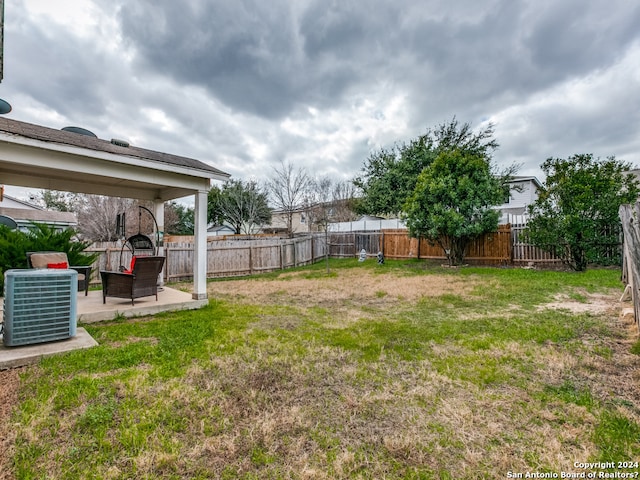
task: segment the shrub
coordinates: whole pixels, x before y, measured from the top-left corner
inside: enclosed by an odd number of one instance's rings
[[[0,290],[4,291],[4,272],[9,269],[28,268],[26,252],[47,251],[66,252],[70,265],[91,265],[97,258],[98,254],[87,254],[83,252],[91,243],[77,240],[76,231],[72,229],[58,230],[44,224],[34,223],[28,232],[10,229],[6,226],[0,224]]]

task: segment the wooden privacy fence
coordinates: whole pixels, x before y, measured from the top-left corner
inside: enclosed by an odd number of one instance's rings
[[[358,255],[363,248],[369,255],[377,255],[378,252],[383,250],[382,240],[383,236],[383,232],[331,232],[329,235],[329,250],[331,258],[352,258]]]
[[[533,244],[527,242],[525,235],[526,225],[520,224],[518,225],[511,225],[512,262],[516,265],[520,265],[537,264],[537,265],[546,264],[552,265],[557,264],[561,264],[563,260]]]
[[[212,241],[207,243],[207,277],[237,276],[276,270],[312,263],[325,256],[325,239],[324,234],[291,239],[267,238],[251,240],[232,240]],[[193,265],[194,245],[190,242],[166,242],[164,246],[165,266],[163,275],[165,281],[187,280],[193,277]],[[128,266],[131,260],[131,253],[127,248],[123,249],[120,242],[96,242],[86,251],[100,254],[92,273],[92,283],[100,283],[99,270],[118,270],[121,265]],[[144,251],[143,255],[152,253]]]
[[[633,304],[636,327],[640,329],[640,226],[640,202],[633,205],[621,205],[619,209],[619,214],[622,225],[623,233],[623,258],[622,279],[630,292]]]
[[[507,264],[512,261],[511,232],[509,225],[500,225],[498,231],[483,236],[471,242],[467,248],[464,259],[473,263],[488,264]],[[446,259],[442,248],[438,245],[419,238],[410,238],[406,230],[384,230],[383,235],[383,252],[386,258]]]
[[[375,256],[378,251],[382,251],[385,257],[397,259],[412,258],[442,260],[446,259],[441,247],[426,240],[409,237],[406,229],[376,231],[374,232],[330,232],[330,256],[335,257],[356,257],[363,248],[369,256]],[[528,243],[525,234],[526,226],[521,224],[516,225],[507,224],[499,226],[496,232],[487,234],[471,242],[467,248],[465,255],[465,261],[476,264],[501,265],[557,265],[562,263],[562,259],[532,244]],[[619,246],[614,244],[606,246],[611,250],[612,256]]]
[[[277,270],[312,263],[324,257],[328,240],[329,255],[333,258],[354,258],[364,249],[369,256],[376,256],[381,250],[386,258],[401,259],[412,258],[442,260],[446,259],[441,247],[422,239],[410,238],[406,229],[358,232],[335,232],[310,234],[292,239],[288,238],[267,237],[255,238],[244,236],[237,239],[231,236],[207,242],[207,277],[237,276]],[[467,248],[465,260],[475,264],[502,265],[557,264],[562,260],[526,242],[523,232],[525,226],[500,225],[497,231],[483,236],[472,242]],[[164,253],[166,259],[164,273],[164,281],[186,280],[192,278],[193,252],[193,241],[180,241],[165,242]],[[120,265],[129,266],[131,253],[118,242],[94,243],[87,251],[100,253],[92,274],[92,283],[100,283],[99,270],[117,270]]]
[[[239,276],[271,271],[309,264],[325,256],[325,247],[324,236],[315,235],[306,237],[290,239],[238,240],[229,240],[208,242],[207,255],[207,277]],[[192,274],[193,254],[193,244],[174,244],[165,244],[165,254],[167,258],[165,272],[165,279],[169,281],[191,278]]]

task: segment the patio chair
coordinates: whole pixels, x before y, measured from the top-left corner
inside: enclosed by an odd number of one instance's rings
[[[158,298],[158,277],[164,265],[165,257],[153,256],[145,256],[143,257],[137,257],[130,273],[126,272],[104,271],[100,271],[102,283],[103,303],[106,303],[106,297],[114,297],[130,299],[133,306],[134,304],[134,299],[137,298],[155,295],[157,302]]]
[[[78,273],[78,292],[84,291],[86,297],[88,293],[89,284],[92,267],[90,266],[69,266],[68,259],[66,252],[44,251],[46,252],[27,252],[27,263],[29,268],[41,269],[54,268],[66,268],[76,270]]]

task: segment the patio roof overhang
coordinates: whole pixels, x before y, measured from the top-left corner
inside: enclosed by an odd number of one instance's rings
[[[196,160],[128,146],[115,145],[109,141],[1,118],[0,123],[0,183],[18,186],[149,200],[167,201],[210,189],[211,180],[227,180],[229,175],[202,162]]]

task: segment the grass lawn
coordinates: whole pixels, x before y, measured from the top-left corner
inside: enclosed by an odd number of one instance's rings
[[[210,303],[205,309],[84,326],[101,346],[44,360],[22,372],[18,402],[11,414],[11,444],[6,464],[17,479],[163,478],[320,479],[450,479],[516,478],[519,473],[600,472],[637,473],[640,468],[577,468],[573,462],[640,462],[640,354],[635,327],[619,319],[621,286],[618,270],[592,270],[582,273],[486,268],[447,269],[410,261],[388,261],[382,267],[371,261],[334,260],[328,275],[324,264],[248,278],[209,282]]]

